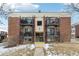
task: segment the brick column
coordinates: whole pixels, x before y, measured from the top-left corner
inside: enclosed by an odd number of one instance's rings
[[[44,38],[45,36],[44,40],[46,44],[47,42],[47,30],[46,21],[46,17],[45,16],[43,17],[44,23],[44,32],[45,35]]]
[[[15,38],[16,39],[17,38],[16,42],[17,40],[17,43],[19,43],[19,39],[20,31],[20,19],[17,17],[9,17],[8,22],[8,36],[11,37]]]
[[[71,36],[71,18],[69,17],[60,17],[60,42],[70,42]]]
[[[34,43],[35,42],[34,38],[35,40],[35,17],[34,15],[33,24],[34,24],[33,27],[33,35],[32,42]]]

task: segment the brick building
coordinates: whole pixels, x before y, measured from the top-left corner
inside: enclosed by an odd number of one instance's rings
[[[17,40],[19,43],[24,41],[35,42],[46,42],[44,43],[51,42],[70,42],[71,36],[71,17],[70,13],[61,12],[55,13],[45,12],[47,13],[43,12],[39,13],[35,12],[31,13],[20,13],[16,12],[18,13],[12,13],[9,15],[8,24],[8,28],[9,26],[8,31],[8,35],[9,37],[12,36],[15,38],[17,37]]]
[[[75,37],[78,38],[79,38],[79,24],[76,24],[75,27]]]

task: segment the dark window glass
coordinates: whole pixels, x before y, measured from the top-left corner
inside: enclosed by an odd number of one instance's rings
[[[42,25],[42,21],[37,21],[37,25],[40,26]]]

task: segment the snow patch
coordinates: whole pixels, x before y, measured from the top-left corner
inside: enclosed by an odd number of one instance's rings
[[[25,45],[20,45],[15,47],[7,48],[3,48],[6,46],[0,46],[0,56],[3,52],[4,53],[17,50],[20,49],[27,48],[31,49],[31,50],[35,48],[35,45],[33,44],[31,45],[27,44]]]
[[[45,48],[46,50],[49,48],[49,44],[45,44],[44,46],[44,50]]]
[[[35,48],[35,45],[33,43],[30,48],[31,50]]]

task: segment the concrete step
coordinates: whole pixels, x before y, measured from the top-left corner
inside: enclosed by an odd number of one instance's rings
[[[43,47],[45,43],[43,42],[35,42],[36,49],[37,48],[43,48]]]

